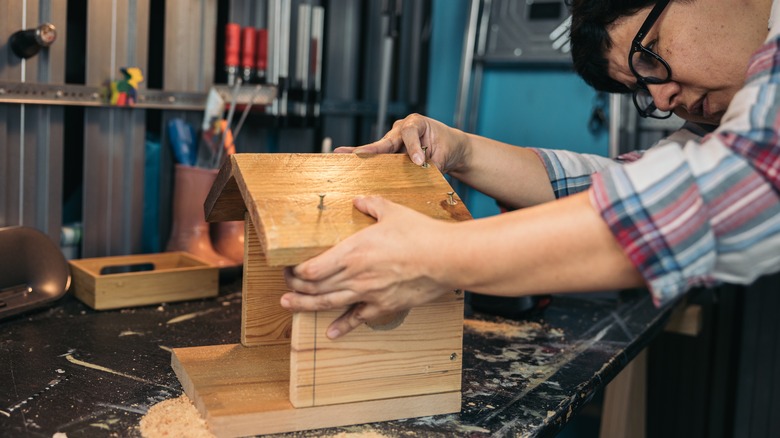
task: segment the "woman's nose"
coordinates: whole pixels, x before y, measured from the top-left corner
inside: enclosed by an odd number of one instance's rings
[[[647,87],[653,98],[653,102],[658,110],[666,112],[672,112],[679,103],[677,99],[680,94],[681,88],[677,82],[671,81],[663,84],[648,84]]]

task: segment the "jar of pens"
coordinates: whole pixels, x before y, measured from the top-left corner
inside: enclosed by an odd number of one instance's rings
[[[227,104],[222,94],[213,86],[209,93],[200,133],[182,119],[171,119],[167,125],[167,133],[176,163],[172,199],[172,225],[171,234],[166,247],[166,251],[184,251],[194,255],[211,264],[223,268],[239,267],[243,264],[244,246],[244,221],[222,222],[210,224],[205,221],[203,205],[219,170],[226,158],[235,152],[235,142],[253,105],[258,102],[265,104],[273,99],[268,88],[262,85],[255,85],[248,90],[242,89],[242,82],[239,77],[230,89],[230,100]],[[244,107],[238,122],[232,129],[236,109],[240,105]]]

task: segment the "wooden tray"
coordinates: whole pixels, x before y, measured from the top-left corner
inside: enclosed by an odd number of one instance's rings
[[[70,261],[73,280],[73,290],[76,297],[94,309],[101,310],[140,306],[218,296],[219,269],[185,252],[168,252],[166,253],[90,258]],[[132,272],[135,268],[149,268],[153,269]],[[106,270],[120,271],[116,273],[106,273]]]

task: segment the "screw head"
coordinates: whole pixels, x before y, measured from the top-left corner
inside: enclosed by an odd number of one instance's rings
[[[455,360],[457,357],[457,353],[451,353],[450,358],[450,360]]]

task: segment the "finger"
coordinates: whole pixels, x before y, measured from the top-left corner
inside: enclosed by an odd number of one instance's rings
[[[290,292],[283,295],[280,300],[282,307],[294,312],[305,311],[316,311],[329,310],[346,307],[354,304],[359,301],[359,297],[355,292],[348,290],[342,290],[319,295],[308,295],[294,292]]]
[[[363,303],[358,303],[353,306],[331,324],[328,328],[326,334],[329,339],[336,339],[350,332],[367,321],[374,319],[382,315],[377,307]]]
[[[288,283],[292,289],[304,291],[303,284],[298,284],[297,280],[305,282],[322,281],[337,274],[347,267],[343,264],[344,254],[348,253],[351,248],[348,243],[343,243],[333,247],[318,255],[291,268],[288,272],[291,274]],[[294,284],[289,283],[293,280]],[[309,292],[309,289],[304,290]]]
[[[298,293],[311,294],[316,294],[321,292],[320,288],[318,288],[316,282],[300,278],[294,273],[294,266],[289,266],[284,268],[283,272],[285,281],[290,290],[292,290]]]
[[[379,154],[386,154],[395,153],[401,150],[403,146],[402,140],[399,134],[394,129],[385,134],[385,136],[379,140],[362,146],[356,147],[353,151],[354,153]]]
[[[350,279],[348,276],[351,275],[345,267],[332,275],[316,280],[303,279],[295,274],[296,267],[286,267],[284,270],[284,278],[289,289],[297,293],[309,295],[320,295],[335,292],[342,290],[349,289],[348,283]],[[303,267],[300,269],[309,269]]]
[[[358,147],[348,146],[341,146],[336,148],[331,152],[336,153],[352,153]]]
[[[406,147],[408,154],[414,163],[421,166],[425,161],[425,155],[422,150],[421,137],[425,134],[426,128],[424,121],[417,119],[406,120],[400,128],[401,138]]]
[[[381,197],[373,196],[360,196],[353,199],[353,204],[356,208],[358,210],[363,213],[371,216],[379,221],[390,204],[394,204],[391,202]]]

